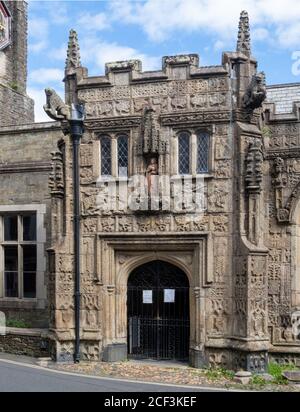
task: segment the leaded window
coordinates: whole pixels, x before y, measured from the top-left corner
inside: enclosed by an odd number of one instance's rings
[[[2,259],[3,265],[1,272],[3,275],[4,297],[11,298],[36,298],[36,292],[37,256],[37,236],[36,213],[25,213],[23,214],[9,214],[1,216],[2,228],[0,247],[3,258]]]
[[[209,137],[208,133],[203,132],[199,132],[197,135],[197,173],[199,174],[203,173],[207,173],[209,169]]]
[[[180,134],[178,140],[178,164],[179,174],[184,175],[190,174],[190,136],[188,133],[184,132]]]
[[[127,177],[128,175],[128,138],[126,135],[122,135],[118,137],[118,173],[119,177]]]
[[[101,175],[104,176],[111,176],[112,174],[111,159],[111,140],[109,137],[105,136],[101,138]]]

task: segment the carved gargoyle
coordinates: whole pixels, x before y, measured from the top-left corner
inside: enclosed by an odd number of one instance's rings
[[[265,76],[264,72],[253,75],[250,85],[249,85],[245,94],[243,97],[242,104],[243,108],[252,113],[255,109],[260,108],[267,95],[266,88],[265,80]]]
[[[60,97],[55,91],[54,89],[48,88],[46,90],[45,88],[46,98],[46,105],[43,106],[45,111],[48,115],[48,116],[54,120],[58,121],[69,120],[71,116],[71,110],[70,106],[66,105]]]

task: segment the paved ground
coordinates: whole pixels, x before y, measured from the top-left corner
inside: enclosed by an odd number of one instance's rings
[[[77,364],[58,364],[50,361],[47,368],[38,366],[37,359],[21,356],[0,353],[0,392],[8,391],[35,392],[154,392],[229,392],[240,391],[299,392],[300,388],[290,385],[277,385],[279,384],[253,382],[246,386],[234,383],[232,372],[220,369],[212,370],[199,370],[191,368],[183,364],[165,362],[161,363],[155,362],[123,362],[115,363],[93,362],[81,362]]]
[[[259,376],[252,376],[253,380],[247,385],[242,385],[234,381],[234,372],[223,369],[197,369],[189,367],[187,364],[181,364],[177,362],[135,361],[130,360],[125,362],[108,363],[102,362],[85,362],[83,361],[78,364],[58,364],[52,363],[51,368],[95,376],[119,378],[156,383],[163,383],[167,385],[173,384],[178,385],[190,385],[202,388],[211,388],[220,391],[232,391],[236,390],[249,391],[288,392],[292,392],[299,391],[300,387],[295,387],[291,385],[273,383],[265,381]]]
[[[11,360],[5,359],[0,359],[0,392],[207,392],[208,389],[179,386],[164,385],[158,384],[147,384],[139,382],[109,378],[94,378],[86,376],[78,375],[67,372],[59,372],[38,367],[29,363],[18,364]],[[219,390],[209,389],[212,393]]]

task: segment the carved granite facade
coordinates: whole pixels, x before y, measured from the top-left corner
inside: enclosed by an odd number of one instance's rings
[[[48,241],[47,290],[52,356],[59,361],[72,361],[74,349],[74,256],[73,233],[73,174],[72,141],[67,126],[71,104],[84,103],[86,111],[83,135],[80,146],[81,265],[81,353],[84,360],[102,360],[117,347],[127,352],[127,282],[132,271],[145,263],[157,260],[171,263],[186,273],[190,287],[190,363],[197,368],[207,364],[263,372],[269,359],[290,359],[295,363],[300,356],[300,342],[294,332],[293,314],[300,309],[300,216],[299,206],[300,186],[300,136],[299,105],[294,103],[294,112],[283,116],[276,112],[276,103],[266,100],[265,74],[257,72],[257,61],[252,57],[248,14],[243,12],[240,20],[237,51],[223,54],[222,65],[209,67],[199,66],[199,58],[196,54],[164,57],[161,71],[143,73],[141,61],[133,60],[105,64],[105,76],[89,77],[87,69],[82,67],[76,31],[70,33],[65,73],[66,102],[61,101],[52,89],[47,89],[46,113],[61,123],[63,132],[57,138],[57,147],[51,149],[52,161],[48,176],[51,210]],[[109,136],[112,153],[117,154],[118,138],[123,135],[128,137],[128,174],[120,176],[115,154],[110,156],[112,179],[102,173],[101,156],[101,140]],[[179,169],[179,137],[181,132],[188,133],[191,141],[190,172],[185,187],[180,186],[184,179]],[[162,175],[167,179],[158,188],[159,196],[165,188],[170,196],[159,200],[155,211],[144,210],[149,204],[149,187]],[[208,160],[204,170],[198,171],[196,155],[198,134],[209,135]],[[135,193],[126,185],[134,182],[134,176],[142,176],[148,187],[138,197],[135,210],[127,206],[128,193],[134,199]],[[203,193],[203,209],[193,209],[185,199],[185,193]],[[117,194],[113,202],[108,197],[114,182]]]
[[[291,326],[292,312],[298,306],[297,282],[293,282],[292,263],[297,250],[292,250],[297,234],[292,234],[289,223],[298,199],[297,161],[292,155],[279,157],[285,146],[296,148],[300,144],[297,120],[292,124],[283,123],[284,133],[279,132],[280,125],[275,126],[268,103],[262,108],[266,96],[265,75],[256,71],[257,64],[251,55],[248,15],[241,13],[237,52],[224,54],[222,66],[200,68],[198,55],[163,57],[162,72],[143,72],[139,60],[106,64],[105,77],[87,78],[87,70],[81,67],[79,55],[71,60],[77,62],[77,68],[67,60],[66,76],[67,103],[84,102],[86,110],[85,131],[80,149],[82,233],[82,344],[85,359],[101,359],[107,348],[115,344],[127,345],[127,323],[126,310],[127,280],[132,270],[145,262],[158,259],[171,262],[183,269],[189,278],[191,292],[190,315],[191,324],[190,345],[190,361],[195,366],[209,364],[261,371],[265,369],[269,353],[281,353],[287,345],[295,355],[299,353],[299,341],[292,337]],[[193,135],[200,130],[210,133],[209,171],[202,176],[206,203],[205,211],[175,210],[172,205],[155,213],[129,210],[120,193],[113,205],[107,203],[111,182],[101,177],[100,154],[101,137],[108,134],[114,141],[120,133],[129,136],[129,180],[135,175],[143,175],[148,169],[148,159],[152,157],[153,174],[171,177],[171,203],[177,189],[176,178],[181,179],[178,170],[178,132],[187,131]],[[64,193],[52,193],[53,210],[57,210],[51,257],[54,266],[52,287],[53,303],[52,319],[58,343],[56,354],[58,359],[71,358],[74,335],[72,290],[73,286],[72,223],[72,178],[71,145],[68,135],[60,144],[65,173]],[[196,190],[197,173],[191,175],[189,190]],[[75,51],[79,54],[79,47],[73,43],[68,47]],[[121,193],[122,179],[117,178],[117,188]]]

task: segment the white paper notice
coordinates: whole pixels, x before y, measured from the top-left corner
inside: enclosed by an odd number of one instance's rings
[[[146,304],[152,304],[153,302],[152,294],[152,290],[143,290],[143,303]]]
[[[164,302],[167,303],[174,303],[175,301],[175,290],[173,289],[164,289]]]

